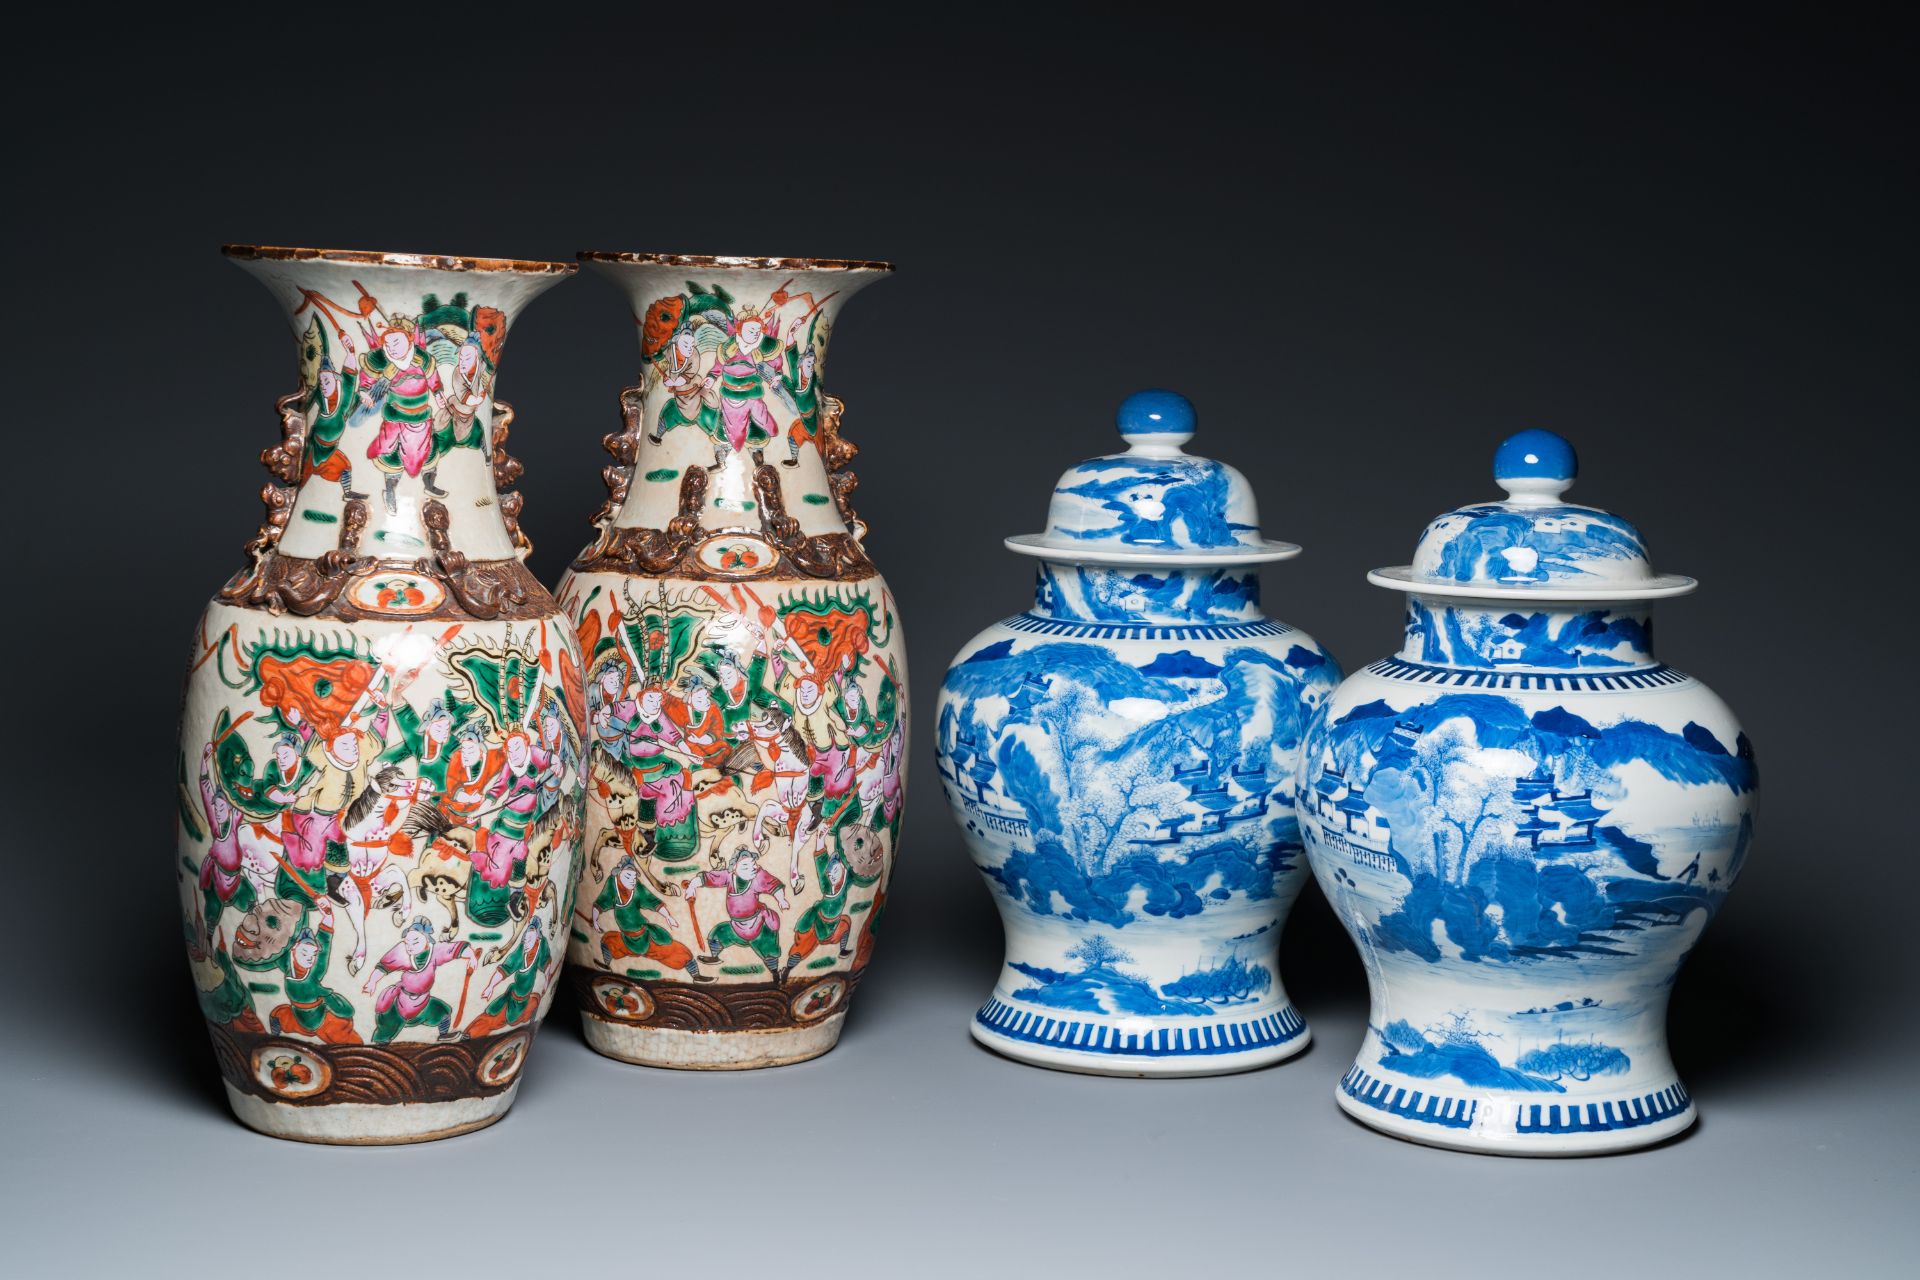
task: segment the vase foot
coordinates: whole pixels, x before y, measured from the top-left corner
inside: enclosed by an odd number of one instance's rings
[[[1079,1073],[1133,1077],[1186,1077],[1234,1073],[1265,1068],[1302,1052],[1312,1040],[1309,1028],[1290,1004],[1234,1019],[1097,1019],[1015,1004],[993,997],[976,1014],[969,1028],[976,1040],[1004,1056],[1033,1065]]]
[[[441,1140],[482,1129],[500,1120],[511,1106],[518,1082],[498,1094],[439,1102],[387,1104],[339,1103],[324,1105],[301,1105],[267,1100],[225,1085],[228,1101],[236,1117],[249,1128],[272,1137],[326,1145],[399,1145]]]
[[[1612,1090],[1602,1097],[1478,1092],[1468,1089],[1450,1090],[1443,1081],[1407,1080],[1388,1073],[1376,1073],[1356,1064],[1336,1086],[1335,1101],[1351,1117],[1387,1135],[1427,1145],[1478,1153],[1542,1157],[1591,1155],[1630,1150],[1660,1143],[1688,1129],[1698,1116],[1686,1087],[1676,1079],[1637,1088]]]
[[[846,1016],[842,1012],[799,1027],[758,1030],[694,1031],[617,1022],[582,1011],[582,1027],[588,1046],[605,1056],[636,1065],[683,1070],[747,1070],[798,1063],[826,1054],[837,1042]]]

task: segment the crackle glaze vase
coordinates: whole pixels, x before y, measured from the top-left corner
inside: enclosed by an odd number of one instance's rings
[[[1426,527],[1410,566],[1372,572],[1373,583],[1407,593],[1405,640],[1399,652],[1348,677],[1315,721],[1308,740],[1301,820],[1315,877],[1359,949],[1371,986],[1371,1025],[1335,1097],[1353,1118],[1391,1135],[1455,1149],[1522,1155],[1569,1155],[1643,1147],[1686,1129],[1696,1110],[1668,1055],[1664,1015],[1677,970],[1738,874],[1751,842],[1756,776],[1752,750],[1730,710],[1699,681],[1657,661],[1651,641],[1650,602],[1693,590],[1693,579],[1653,573],[1640,534],[1621,517],[1561,500],[1577,471],[1572,447],[1548,431],[1526,431],[1499,445],[1493,471],[1507,497],[1452,510]]]
[[[737,1070],[801,1061],[831,1050],[874,948],[901,826],[907,708],[903,640],[893,599],[863,546],[866,528],[851,508],[853,446],[838,431],[843,406],[821,384],[836,317],[850,295],[890,271],[885,263],[588,253],[581,258],[625,293],[640,331],[640,381],[621,393],[622,429],[606,437],[608,500],[595,520],[598,532],[557,589],[587,664],[588,835],[568,937],[569,972],[589,1044],[607,1056],[649,1066]]]
[[[938,701],[937,767],[948,804],[1005,924],[1005,961],[994,990],[970,1025],[976,1039],[1006,1056],[1045,1067],[1124,1076],[1191,1076],[1260,1068],[1301,1051],[1310,1033],[1283,990],[1277,965],[1280,928],[1306,877],[1295,811],[1305,726],[1340,677],[1334,661],[1306,634],[1262,614],[1257,566],[1298,554],[1298,546],[1261,539],[1251,486],[1233,467],[1183,451],[1195,425],[1192,405],[1171,391],[1142,391],[1124,401],[1116,419],[1127,450],[1073,466],[1054,488],[1045,533],[1006,539],[1007,548],[1038,560],[1033,608],[991,626],[965,645],[947,670]]]
[[[529,548],[518,527],[517,463],[503,449],[513,410],[493,392],[507,330],[533,298],[576,269],[569,264],[232,246],[225,252],[272,291],[294,333],[300,383],[276,404],[281,440],[264,452],[266,518],[198,624],[180,726],[178,887],[192,972],[232,1109],[246,1125],[276,1136],[331,1143],[400,1143],[449,1136],[490,1124],[510,1107],[537,1026],[556,992],[582,830],[584,674],[571,625],[522,563]]]

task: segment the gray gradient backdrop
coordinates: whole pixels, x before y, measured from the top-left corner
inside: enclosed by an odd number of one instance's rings
[[[419,62],[388,61],[374,10],[313,11],[300,34],[248,23],[101,32],[75,10],[55,33],[12,32],[8,155],[17,232],[6,252],[9,884],[0,1047],[0,1273],[90,1275],[365,1274],[711,1275],[724,1257],[798,1276],[1314,1274],[1898,1274],[1916,1261],[1916,1035],[1913,1027],[1912,646],[1893,618],[1910,561],[1915,259],[1909,33],[1813,10],[1682,14],[1587,6],[1291,12],[1264,26],[1182,5],[1151,20],[1020,10],[943,26],[905,9],[842,18],[784,5],[678,6],[572,25],[410,9]],[[174,706],[196,611],[239,560],[293,352],[268,296],[214,252],[222,240],[529,257],[593,248],[891,258],[900,270],[846,309],[829,377],[862,451],[858,503],[907,618],[917,716],[909,818],[886,940],[836,1053],[752,1076],[650,1073],[591,1055],[563,1010],[539,1040],[516,1110],[492,1131],[418,1149],[333,1151],[256,1138],[227,1117],[186,979],[170,887]],[[1057,470],[1108,445],[1112,405],[1150,384],[1185,390],[1201,409],[1200,447],[1249,473],[1269,532],[1308,549],[1265,575],[1269,612],[1311,630],[1351,668],[1396,645],[1397,600],[1364,584],[1446,506],[1490,494],[1489,449],[1522,425],[1566,432],[1587,461],[1576,495],[1636,519],[1663,565],[1706,583],[1659,613],[1662,656],[1710,681],[1745,718],[1765,774],[1757,852],[1676,993],[1676,1055],[1704,1118],[1682,1141],[1634,1156],[1539,1164],[1449,1154],[1390,1141],[1343,1119],[1330,1098],[1366,1017],[1360,966],[1310,888],[1285,939],[1284,978],[1315,1031],[1313,1049],[1275,1070],[1217,1080],[1141,1082],[1060,1076],[994,1058],[965,1032],[998,961],[998,923],[933,785],[929,707],[946,659],[971,632],[1026,603],[1029,571],[998,540],[1037,526]],[[538,573],[551,581],[586,537],[618,391],[638,365],[634,330],[614,289],[584,278],[549,293],[518,323],[505,370]],[[417,174],[382,171],[382,127],[396,121],[444,149]]]

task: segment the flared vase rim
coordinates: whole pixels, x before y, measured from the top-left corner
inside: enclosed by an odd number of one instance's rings
[[[307,261],[461,272],[543,275],[569,275],[578,271],[578,262],[566,262],[419,253],[353,250],[246,244],[226,244],[221,247],[222,254],[235,261]]]
[[[757,270],[803,272],[844,271],[893,272],[895,266],[888,261],[805,257],[715,255],[648,252],[593,251],[583,250],[576,255],[581,263],[714,269]]]

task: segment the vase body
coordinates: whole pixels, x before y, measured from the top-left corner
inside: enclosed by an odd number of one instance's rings
[[[598,532],[557,589],[587,663],[588,839],[569,936],[570,977],[590,1046],[611,1057],[643,1065],[694,1069],[745,1069],[805,1060],[833,1047],[876,942],[903,817],[907,688],[898,610],[863,546],[865,527],[850,508],[852,446],[838,433],[842,405],[819,386],[834,320],[847,297],[889,269],[876,263],[582,255],[626,293],[641,332],[641,382],[622,393],[622,430],[607,437],[609,500],[596,520]]]
[[[1006,954],[995,988],[970,1025],[975,1038],[1004,1055],[1035,1065],[1100,1074],[1151,1076],[1212,1074],[1267,1066],[1307,1047],[1308,1028],[1287,998],[1277,967],[1280,929],[1306,877],[1294,807],[1302,742],[1309,717],[1338,681],[1338,668],[1310,636],[1261,613],[1256,567],[1210,565],[1197,553],[1180,564],[1038,562],[1033,609],[988,627],[959,651],[944,677],[937,710],[937,766],[950,810],[1002,916]],[[1245,484],[1229,467],[1184,455],[1144,457],[1135,452],[1083,463],[1055,490],[1055,508],[1089,501],[1103,512],[1112,493],[1141,528],[1184,510],[1188,536],[1209,523],[1206,495]],[[1059,518],[1036,544],[1065,542]],[[1123,541],[1102,524],[1093,542]]]
[[[1466,508],[1433,524],[1412,569],[1376,571],[1374,582],[1410,591],[1403,649],[1349,676],[1316,719],[1307,744],[1301,823],[1315,877],[1358,948],[1371,986],[1371,1025],[1335,1099],[1354,1118],[1392,1135],[1450,1148],[1520,1155],[1574,1155],[1650,1145],[1687,1128],[1696,1112],[1666,1049],[1665,1010],[1677,971],[1739,872],[1752,838],[1756,775],[1751,748],[1730,710],[1703,684],[1654,658],[1647,595],[1682,593],[1692,580],[1650,578],[1637,534],[1616,517],[1537,499]],[[1422,590],[1452,574],[1463,584],[1444,595]],[[1469,562],[1491,554],[1499,580]]]
[[[289,250],[229,249],[283,306],[299,346],[300,387],[278,403],[282,441],[265,452],[267,519],[246,549],[249,562],[214,597],[200,623],[181,714],[179,882],[191,966],[231,1106],[245,1124],[276,1136],[331,1143],[408,1143],[468,1131],[496,1121],[510,1105],[536,1029],[556,991],[583,821],[582,669],[571,629],[524,566],[518,494],[502,490],[520,471],[503,449],[512,410],[492,394],[508,324],[572,265]]]

